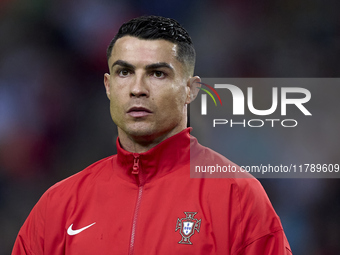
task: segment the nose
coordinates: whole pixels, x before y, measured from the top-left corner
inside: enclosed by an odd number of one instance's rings
[[[130,96],[133,97],[149,97],[149,88],[146,82],[142,76],[140,77],[136,76],[136,78],[131,86],[130,92]]]

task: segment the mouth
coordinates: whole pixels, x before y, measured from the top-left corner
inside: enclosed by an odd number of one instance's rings
[[[147,116],[153,113],[152,112],[152,111],[144,107],[131,107],[127,112],[127,114],[131,116],[132,117],[138,118]]]

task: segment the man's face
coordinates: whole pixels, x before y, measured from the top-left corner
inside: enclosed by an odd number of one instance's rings
[[[145,142],[149,142],[159,138],[162,140],[181,131],[186,127],[186,106],[190,101],[190,95],[189,78],[183,64],[177,60],[177,45],[165,40],[142,40],[135,37],[125,36],[116,41],[109,61],[110,75],[105,73],[104,80],[107,94],[110,101],[110,109],[112,118],[118,127],[119,136],[125,136],[134,141]]]

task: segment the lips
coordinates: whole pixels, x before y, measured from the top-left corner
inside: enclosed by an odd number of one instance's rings
[[[127,114],[131,116],[132,117],[138,118],[147,116],[153,113],[152,112],[152,111],[147,108],[143,107],[131,107],[127,112]]]

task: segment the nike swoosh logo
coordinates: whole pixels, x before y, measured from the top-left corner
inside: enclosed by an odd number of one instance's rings
[[[95,224],[97,223],[95,222],[87,226],[80,229],[74,230],[72,228],[73,224],[71,224],[67,230],[68,235],[72,235],[70,236],[78,234],[88,228],[94,225]]]

